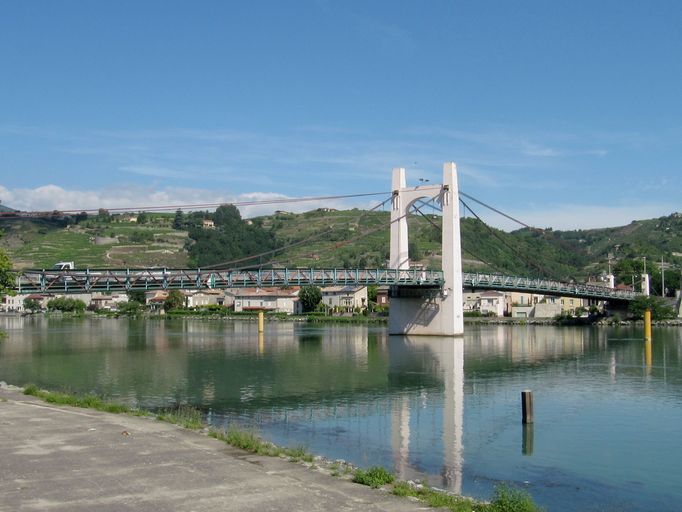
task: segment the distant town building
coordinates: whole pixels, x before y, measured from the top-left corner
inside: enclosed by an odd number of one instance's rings
[[[234,294],[234,312],[249,311],[268,311],[291,314],[298,314],[302,312],[302,307],[299,301],[298,296],[299,289],[263,288],[245,288],[241,289],[237,289]]]
[[[497,316],[499,317],[504,316],[506,303],[505,298],[505,294],[501,292],[490,290],[492,291],[485,291],[480,294],[480,314],[487,316]]]
[[[186,300],[186,306],[189,308],[213,305],[224,305],[225,299],[225,294],[223,291],[210,289],[208,290],[189,290],[185,292]]]
[[[93,293],[88,304],[96,309],[113,310],[117,309],[118,305],[122,303],[128,302],[128,296],[124,293]]]
[[[20,313],[24,311],[24,307],[23,300],[28,297],[25,295],[17,295],[13,296],[9,295],[5,295],[2,299],[0,306],[3,312],[15,312]]]
[[[340,310],[346,312],[352,312],[356,308],[364,309],[367,305],[367,286],[356,286],[348,285],[346,286],[336,286],[326,287],[321,289],[322,295],[322,301],[328,308]]]
[[[377,306],[385,307],[389,305],[389,286],[378,286],[377,291],[376,302]]]

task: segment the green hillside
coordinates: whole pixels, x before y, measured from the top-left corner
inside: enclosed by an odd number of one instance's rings
[[[221,243],[235,231],[235,224],[221,232],[220,219],[216,219],[215,232],[201,228],[203,219],[212,219],[216,214],[205,212],[139,214],[135,222],[130,215],[102,215],[73,219],[60,218],[4,221],[0,225],[5,232],[0,244],[6,248],[16,268],[48,268],[58,261],[75,261],[77,268],[165,267],[174,268],[201,264],[201,258],[210,252],[210,264],[225,268],[266,266],[275,267],[331,267],[364,268],[385,267],[389,254],[389,211],[346,210],[342,211],[319,209],[300,214],[282,212],[243,221],[242,239],[230,238],[232,246],[238,239],[243,251],[231,250],[223,254]],[[682,214],[674,214],[662,218],[638,221],[625,226],[604,229],[563,231],[523,229],[509,233],[490,228],[476,219],[466,218],[461,221],[464,270],[582,280],[607,273],[609,258],[622,275],[620,281],[629,282],[641,269],[645,256],[656,287],[661,258],[666,261],[666,287],[679,287],[679,266],[682,259]],[[408,221],[410,233],[410,252],[412,259],[428,268],[440,268],[440,217],[436,215],[411,215]],[[202,255],[196,252],[200,238]],[[260,253],[257,258],[249,259],[243,257]]]
[[[187,264],[187,255],[184,249],[187,233],[171,229],[168,215],[152,215],[149,222],[140,225],[122,220],[101,223],[96,217],[77,224],[67,224],[60,219],[13,220],[0,223],[4,233],[0,243],[8,252],[16,268],[48,268],[58,261],[75,261],[77,268],[109,268],[157,266],[182,267]]]

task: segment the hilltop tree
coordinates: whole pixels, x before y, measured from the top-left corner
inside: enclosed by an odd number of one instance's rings
[[[109,223],[111,220],[111,215],[109,211],[101,207],[98,211],[97,220],[103,223]]]
[[[221,205],[212,216],[215,224],[215,229],[205,229],[198,223],[191,223],[188,229],[190,240],[186,247],[190,256],[190,264],[202,267],[223,263],[230,264],[238,259],[239,266],[260,265],[262,261],[243,259],[249,256],[265,252],[277,246],[272,232],[264,229],[259,223],[248,224],[242,220],[238,209],[233,205]]]
[[[242,219],[239,210],[233,205],[229,204],[225,204],[218,207],[214,213],[213,218],[216,228],[224,231],[236,229],[236,230],[240,230],[242,226]]]
[[[179,230],[183,229],[184,223],[183,214],[182,210],[178,209],[175,214],[175,215],[172,226],[174,230]]]

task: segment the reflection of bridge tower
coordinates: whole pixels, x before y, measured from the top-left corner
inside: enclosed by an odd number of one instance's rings
[[[462,493],[463,449],[464,388],[464,345],[460,342],[454,343],[444,343],[441,362],[444,374],[444,385],[443,430],[444,454],[443,480],[444,486],[458,494]]]
[[[409,269],[407,214],[411,206],[418,200],[438,201],[442,208],[442,267],[444,283],[440,289],[421,288],[405,286],[392,286],[391,291],[389,322],[389,334],[402,334],[454,336],[463,334],[463,315],[461,249],[459,218],[459,197],[456,165],[451,162],[444,165],[443,184],[406,188],[405,169],[397,168],[393,170],[392,188],[393,192],[390,239],[390,269]]]
[[[441,471],[443,487],[461,495],[464,457],[463,429],[464,411],[464,344],[460,339],[455,342],[449,337],[433,338],[415,337],[405,339],[406,344],[413,347],[428,347],[437,362],[437,366],[444,385],[443,392],[442,421],[443,465]],[[394,458],[394,469],[398,478],[403,479],[419,477],[419,472],[410,465],[410,439],[411,435],[410,420],[411,414],[409,397],[403,395],[394,400],[391,421],[392,432],[391,441]]]

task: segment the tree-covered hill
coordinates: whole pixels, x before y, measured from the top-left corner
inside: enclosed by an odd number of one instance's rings
[[[57,261],[75,261],[77,267],[149,267],[217,266],[225,268],[246,267],[314,267],[381,268],[386,266],[389,255],[389,211],[378,211],[317,209],[301,214],[283,212],[245,220],[233,206],[223,206],[215,212],[110,214],[104,210],[95,216],[56,217],[47,219],[1,221],[5,235],[0,241],[18,268],[48,268]],[[626,226],[602,229],[567,231],[524,229],[509,233],[491,228],[474,218],[463,218],[461,223],[464,270],[579,280],[605,274],[611,264],[621,282],[636,281],[647,259],[647,272],[653,275],[654,286],[662,286],[661,257],[666,268],[665,288],[679,288],[679,267],[682,262],[682,214],[673,214],[656,219],[636,221]],[[418,215],[409,216],[410,252],[413,261],[427,268],[440,268],[441,218],[436,214]]]

